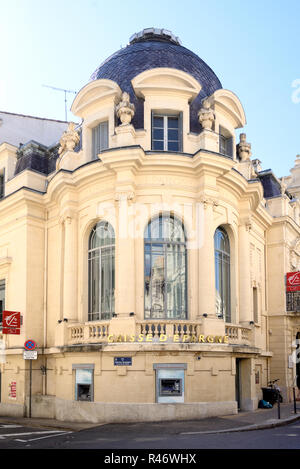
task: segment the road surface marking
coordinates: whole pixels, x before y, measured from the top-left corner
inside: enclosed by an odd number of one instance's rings
[[[19,428],[23,426],[20,425],[12,425],[8,424],[10,425],[1,424],[0,427],[1,428]]]
[[[49,435],[32,439],[26,440],[18,439],[16,439],[13,441],[26,442],[26,443],[29,442],[43,439],[48,438],[59,436],[60,436],[71,433],[73,432],[63,431],[65,432],[60,432],[59,434],[53,435]]]
[[[36,435],[41,434],[58,433],[62,433],[61,431],[55,430],[57,431],[51,430],[53,431],[44,431],[30,432],[18,433],[0,434],[0,438],[2,439],[7,437],[20,436]],[[68,432],[63,432],[66,433],[70,433]]]

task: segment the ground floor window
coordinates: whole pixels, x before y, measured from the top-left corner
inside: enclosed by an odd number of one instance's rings
[[[184,403],[185,376],[185,370],[187,367],[187,365],[183,363],[177,364],[154,364],[153,366],[156,373],[156,402],[161,403]]]
[[[93,378],[94,372],[93,365],[90,366],[86,365],[73,365],[73,369],[75,369],[75,401],[88,401],[90,402],[94,400],[94,395],[93,397],[94,392],[93,388],[94,388]]]

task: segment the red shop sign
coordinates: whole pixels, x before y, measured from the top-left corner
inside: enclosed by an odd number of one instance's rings
[[[21,316],[20,312],[7,311],[3,311],[3,328],[2,333],[5,334],[13,334],[18,335],[20,334],[21,320]]]
[[[299,271],[297,272],[288,272],[286,275],[286,290],[287,292],[291,292],[300,291],[300,273]]]

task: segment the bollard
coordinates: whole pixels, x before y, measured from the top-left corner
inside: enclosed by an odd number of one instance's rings
[[[293,387],[293,395],[294,409],[294,413],[297,414],[297,409],[296,400],[296,396],[295,387]]]

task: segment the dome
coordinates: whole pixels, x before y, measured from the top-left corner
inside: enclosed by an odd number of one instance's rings
[[[147,70],[160,67],[174,68],[188,73],[192,76],[201,84],[202,88],[199,94],[191,104],[190,109],[190,132],[199,132],[201,129],[197,115],[200,108],[202,99],[210,95],[222,87],[221,83],[216,75],[206,63],[194,53],[181,45],[179,38],[174,36],[171,32],[163,29],[148,28],[132,36],[129,44],[112,55],[99,66],[92,75],[90,80],[105,79],[109,79],[114,81],[119,85],[122,90],[130,93],[131,101],[135,104],[136,110],[132,124],[138,129],[144,127],[143,100],[136,97],[131,82],[134,77]]]

